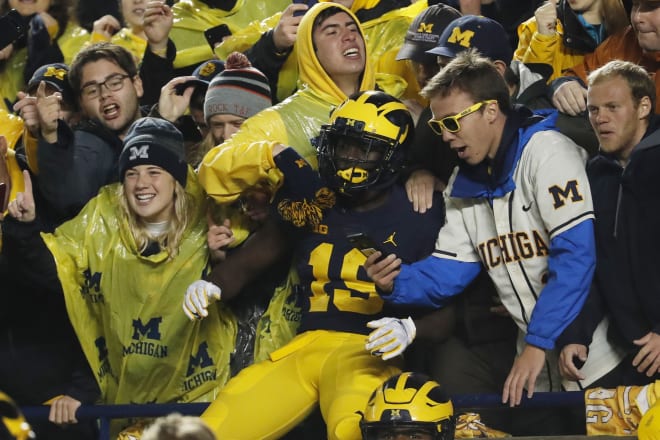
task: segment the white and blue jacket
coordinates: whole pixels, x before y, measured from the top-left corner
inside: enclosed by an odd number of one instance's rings
[[[462,292],[484,266],[497,287],[502,302],[522,332],[526,343],[548,350],[555,348],[555,340],[580,311],[587,296],[595,267],[594,218],[590,188],[585,169],[586,153],[571,140],[555,130],[556,111],[534,116],[522,107],[508,116],[501,143],[495,158],[475,166],[464,164],[456,168],[445,191],[446,223],[440,230],[433,255],[412,265],[404,265],[395,281],[393,293],[383,298],[394,303],[441,307],[450,297]]]

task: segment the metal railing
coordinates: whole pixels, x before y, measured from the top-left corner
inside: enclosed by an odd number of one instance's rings
[[[77,419],[82,420],[99,419],[99,440],[110,440],[110,423],[111,419],[124,418],[159,417],[175,412],[185,415],[199,415],[208,407],[209,403],[175,403],[171,404],[133,404],[111,405],[82,405],[76,412]],[[578,406],[584,404],[584,392],[577,391],[573,392],[536,392],[532,398],[523,397],[520,408],[535,408],[568,407]],[[509,408],[501,403],[501,394],[472,394],[452,396],[452,403],[457,410],[466,409],[482,409]],[[48,420],[49,406],[31,406],[21,408],[27,420],[42,421]]]

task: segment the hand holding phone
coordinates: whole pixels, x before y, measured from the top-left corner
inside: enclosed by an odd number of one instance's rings
[[[204,35],[213,52],[216,46],[222,43],[223,39],[233,34],[232,33],[227,24],[222,24],[205,30]]]
[[[393,280],[398,274],[402,262],[404,262],[400,257],[386,263],[383,262],[384,267],[373,269],[373,266],[376,265],[391,254],[383,250],[381,246],[375,242],[364,233],[355,233],[346,235],[347,238],[367,259],[363,266],[368,276],[375,284],[378,289],[380,295],[386,295],[393,290]],[[373,261],[369,262],[369,257],[378,251],[382,254]]]
[[[364,255],[368,257],[375,253],[375,252],[380,251],[382,255],[380,259],[384,258],[387,254],[369,237],[365,233],[358,233],[348,234],[346,237],[354,246],[357,249]]]
[[[576,368],[576,369],[580,370],[584,365],[586,361],[581,360],[578,355],[579,354],[574,354],[572,358],[572,360]]]

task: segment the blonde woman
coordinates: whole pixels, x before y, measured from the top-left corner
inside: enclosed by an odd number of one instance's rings
[[[180,298],[190,283],[200,279],[208,267],[204,194],[192,169],[185,163],[183,136],[170,122],[153,118],[142,118],[133,123],[127,133],[119,160],[120,183],[104,186],[76,217],[60,226],[51,234],[42,234],[43,240],[52,254],[59,281],[63,289],[68,314],[101,389],[101,398],[104,403],[146,403],[210,401],[228,378],[228,366],[236,328],[233,316],[222,307],[209,308],[209,319],[190,323],[181,312]],[[36,223],[35,206],[28,175],[25,180],[26,190],[10,203],[9,213],[19,221]],[[43,267],[44,276],[48,276],[49,268]]]

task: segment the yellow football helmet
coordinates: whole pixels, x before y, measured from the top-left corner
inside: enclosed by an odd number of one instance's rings
[[[371,396],[360,424],[364,440],[374,440],[387,437],[387,433],[395,429],[402,429],[418,431],[429,435],[435,440],[454,440],[455,422],[452,402],[439,384],[423,374],[411,372],[404,372],[385,381]]]
[[[398,176],[414,135],[414,123],[406,106],[394,97],[379,91],[364,91],[353,95],[333,110],[330,116],[330,124],[323,125],[316,143],[318,149],[319,171],[331,188],[342,194],[353,195],[357,192],[368,188],[373,189],[385,188],[394,183]]]
[[[2,422],[0,425],[0,440],[26,440],[36,438],[30,426],[26,421],[23,415],[18,407],[12,399],[4,393],[0,391],[0,418]]]

